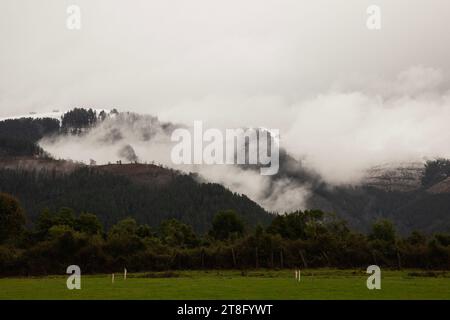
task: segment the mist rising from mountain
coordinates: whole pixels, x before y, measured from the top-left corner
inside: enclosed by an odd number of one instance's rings
[[[183,106],[193,112],[185,113],[175,107],[171,111],[177,121],[184,118],[183,125],[176,125],[171,122],[162,122],[155,117],[122,112],[118,117],[111,117],[100,123],[83,136],[67,136],[41,142],[41,146],[55,156],[87,162],[93,158],[98,164],[118,161],[131,161],[154,162],[186,171],[198,172],[207,180],[223,184],[234,191],[245,194],[269,210],[282,211],[303,208],[313,185],[324,181],[328,186],[357,185],[364,181],[369,169],[384,163],[420,162],[437,157],[450,157],[448,121],[450,117],[450,95],[445,74],[438,69],[416,66],[399,73],[395,79],[359,80],[343,82],[320,95],[307,100],[293,101],[288,107],[283,100],[271,100],[272,108],[258,113],[253,109],[243,108],[238,118],[234,108],[220,108],[221,123],[214,121],[209,112],[204,113],[205,122],[209,127],[226,128],[237,128],[231,123],[255,124],[257,119],[279,119],[274,121],[284,125],[280,129],[280,144],[286,156],[280,166],[280,173],[274,177],[262,177],[256,171],[229,165],[203,166],[174,166],[170,158],[173,143],[169,139],[174,129],[181,126],[192,126],[191,118],[199,116],[197,107]],[[215,105],[214,100],[208,100],[211,106]]]
[[[170,123],[160,122],[156,117],[131,113],[120,113],[99,122],[92,128],[80,135],[63,135],[45,138],[40,141],[40,145],[56,158],[65,159],[70,159],[88,164],[93,161],[97,164],[114,163],[118,161],[127,162],[132,162],[136,161],[159,164],[187,172],[197,172],[203,180],[222,184],[234,192],[246,195],[269,211],[283,212],[296,210],[305,207],[305,202],[309,193],[306,181],[297,181],[285,174],[273,177],[260,175],[258,168],[245,168],[233,165],[174,165],[170,157],[174,143],[170,139],[173,130],[183,126]]]

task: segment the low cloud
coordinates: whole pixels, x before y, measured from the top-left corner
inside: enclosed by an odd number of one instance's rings
[[[41,139],[40,145],[57,158],[66,159],[83,162],[87,164],[94,160],[96,164],[116,163],[116,161],[131,162],[139,161],[143,162],[160,164],[186,172],[195,172],[200,174],[202,180],[222,184],[234,192],[244,194],[268,210],[274,212],[284,212],[304,208],[307,191],[305,187],[285,179],[281,181],[273,181],[273,177],[260,175],[260,170],[245,169],[232,165],[174,165],[170,157],[171,151],[174,145],[170,138],[173,130],[181,126],[173,124],[161,122],[155,117],[130,113],[122,113],[116,116],[108,118],[86,133],[79,136],[71,135]]]
[[[450,92],[445,90],[445,78],[439,70],[417,66],[400,73],[396,79],[392,80],[377,81],[371,84],[366,83],[365,89],[356,90],[342,89],[328,92],[306,101],[296,104],[297,116],[284,137],[284,146],[291,152],[304,159],[304,164],[318,172],[327,182],[335,184],[358,183],[368,168],[379,164],[395,162],[423,161],[428,158],[450,156],[448,121],[450,114]]]
[[[198,104],[191,113],[183,113],[185,118],[174,116],[173,120],[182,122],[189,127],[194,119],[206,119],[210,127],[216,124],[218,128],[245,126],[262,126],[273,128],[278,124],[281,132],[281,147],[297,160],[297,164],[290,163],[288,168],[279,167],[283,174],[272,177],[261,176],[258,171],[228,165],[174,166],[169,156],[174,143],[170,141],[171,132],[179,126],[169,122],[161,122],[155,117],[124,113],[104,121],[83,136],[71,136],[41,141],[41,146],[55,156],[86,162],[93,159],[100,163],[114,162],[118,160],[130,161],[155,162],[188,172],[197,172],[206,180],[223,184],[234,192],[245,194],[268,210],[281,212],[304,208],[310,192],[309,181],[301,177],[297,172],[308,170],[330,185],[359,184],[368,169],[379,164],[419,161],[435,157],[450,157],[448,121],[450,117],[450,94],[446,87],[446,78],[440,70],[416,66],[402,72],[393,79],[359,81],[359,85],[349,82],[335,86],[327,92],[306,100],[294,101],[273,97],[259,97],[234,100],[234,108],[221,108],[220,119],[208,116],[212,113],[204,111],[209,102],[215,115],[219,97],[209,98]],[[166,111],[164,119],[168,120],[171,114],[175,115],[182,106],[174,106],[172,110]],[[238,117],[235,109],[250,104],[248,109],[243,107]],[[257,102],[263,102],[264,107],[256,112]],[[225,106],[228,100],[220,102],[219,106]]]

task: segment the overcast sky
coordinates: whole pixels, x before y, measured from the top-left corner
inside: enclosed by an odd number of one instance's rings
[[[318,0],[312,1],[290,0],[163,0],[70,0],[1,0],[0,8],[0,117],[20,112],[40,111],[77,106],[117,107],[128,110],[163,115],[174,110],[179,114],[186,105],[185,113],[196,112],[191,106],[209,104],[200,111],[203,118],[209,108],[215,112],[215,104],[238,110],[245,104],[261,104],[261,111],[313,96],[339,84],[351,84],[355,79],[377,77],[389,78],[412,66],[421,65],[438,69],[446,74],[449,70],[450,44],[448,40],[450,17],[450,2],[446,0]],[[66,9],[69,4],[78,4],[82,11],[82,30],[72,32],[66,28]],[[375,32],[366,29],[366,9],[371,4],[378,4],[382,10],[382,30]],[[177,114],[182,119],[189,116]]]
[[[0,117],[26,113],[66,109],[78,106],[126,110],[156,115],[163,119],[191,124],[193,120],[202,120],[214,126],[262,126],[281,129],[282,145],[298,156],[306,156],[306,162],[332,181],[340,182],[352,179],[360,170],[378,162],[417,159],[439,155],[450,156],[448,121],[450,114],[449,76],[450,72],[450,1],[446,0],[198,0],[70,0],[0,0]],[[82,30],[76,31],[66,29],[67,7],[70,3],[81,7]],[[380,5],[382,30],[372,32],[366,28],[367,7],[373,4]]]

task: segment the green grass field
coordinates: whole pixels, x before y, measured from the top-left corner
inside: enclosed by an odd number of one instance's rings
[[[111,281],[111,275],[82,276],[82,290],[67,290],[65,276],[58,276],[38,278],[0,278],[0,299],[189,299],[450,299],[450,273],[443,272],[403,271],[382,271],[382,290],[368,290],[366,286],[367,274],[359,270],[321,270],[303,270],[301,283],[295,281],[293,271],[289,270],[277,271],[253,271],[243,274],[239,271],[192,271],[164,273],[130,274],[125,281],[121,274],[116,274],[114,285]]]

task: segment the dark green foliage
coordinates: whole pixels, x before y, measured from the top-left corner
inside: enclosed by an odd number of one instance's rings
[[[240,237],[244,232],[244,224],[243,222],[234,210],[225,210],[227,211],[222,211],[217,214],[214,218],[212,224],[212,229],[210,233],[215,239],[220,240],[226,240],[232,237]]]
[[[57,174],[50,171],[33,171],[0,169],[0,192],[8,192],[18,197],[34,222],[38,214],[47,208],[52,211],[56,211],[63,207],[69,207],[78,212],[94,212],[107,229],[118,221],[127,217],[134,217],[136,221],[156,227],[164,220],[174,218],[190,225],[198,232],[206,232],[210,227],[215,213],[221,210],[232,209],[238,212],[242,212],[242,216],[246,223],[253,226],[259,223],[266,225],[271,221],[272,216],[266,212],[259,206],[244,196],[237,195],[217,184],[201,184],[195,181],[193,177],[185,175],[178,175],[167,185],[157,187],[135,183],[127,178],[85,167],[68,174]]]
[[[388,243],[395,243],[396,239],[396,233],[393,224],[389,220],[383,219],[373,224],[371,233],[369,235],[369,239],[373,241],[377,240],[384,241]]]
[[[45,119],[39,119],[23,118],[21,119],[14,119],[2,121],[0,123],[0,157],[5,157],[42,156],[46,155],[44,151],[36,143],[45,136],[53,135],[59,132],[59,121],[55,119],[43,118]]]
[[[237,228],[234,224],[239,221],[238,214],[232,211],[217,212],[210,234],[217,236],[217,227],[229,228],[228,236],[242,229],[242,237],[218,236],[219,240],[196,234],[191,227],[175,219],[162,221],[157,234],[148,226],[137,223],[133,218],[125,218],[110,228],[107,234],[103,233],[94,215],[83,213],[79,215],[71,209],[63,208],[54,213],[45,209],[34,226],[20,244],[11,243],[0,247],[0,275],[35,275],[63,273],[68,265],[77,264],[86,273],[120,272],[125,267],[131,272],[176,269],[234,268],[243,270],[251,268],[313,268],[318,267],[365,268],[371,264],[396,268],[450,269],[450,234],[438,234],[428,239],[417,232],[404,239],[398,238],[391,223],[387,221],[376,222],[373,226],[373,232],[368,236],[351,231],[342,220],[320,211],[299,211],[278,217],[266,230],[260,225],[252,232],[244,233],[241,222]]]
[[[66,131],[70,131],[75,130],[74,133],[76,133],[79,129],[92,127],[96,124],[97,120],[97,115],[95,111],[91,109],[78,108],[74,108],[74,109],[68,112],[63,115],[61,125],[62,129]],[[104,112],[101,117],[104,118]]]
[[[310,237],[314,237],[318,233],[320,226],[323,222],[324,214],[322,211],[316,210],[309,211],[297,211],[288,215],[280,215],[275,218],[269,227],[267,232],[275,234],[280,234],[282,237],[294,240],[297,239],[306,239]]]
[[[347,221],[352,228],[364,232],[370,232],[371,223],[376,219],[383,218],[391,220],[396,226],[399,234],[406,235],[415,230],[420,230],[427,233],[442,232],[450,232],[450,192],[434,194],[429,192],[425,189],[420,189],[406,192],[396,191],[386,191],[371,187],[337,187],[331,188],[325,187],[314,190],[308,204],[308,207],[319,208],[327,208]]]
[[[163,242],[164,243],[172,247],[194,247],[199,244],[196,234],[193,232],[192,227],[182,223],[175,219],[171,219],[169,220],[163,221],[160,227],[160,236]]]
[[[102,232],[102,227],[101,223],[97,217],[96,215],[88,213],[81,213],[75,223],[75,230],[88,234],[92,235],[99,234]]]
[[[0,157],[26,157],[33,156],[48,157],[45,151],[37,145],[37,142],[44,137],[65,133],[77,134],[82,132],[83,129],[89,128],[95,125],[98,119],[95,111],[91,109],[76,108],[63,115],[61,122],[59,120],[50,118],[40,118],[36,119],[30,118],[25,118],[5,120],[0,122]],[[99,118],[101,120],[106,118],[104,111]]]
[[[0,193],[0,243],[13,238],[18,237],[21,233],[25,224],[25,216],[23,210],[20,205],[17,199],[7,194]]]
[[[437,234],[436,233],[435,238],[438,243],[439,244],[446,247],[450,246],[450,234]]]
[[[426,244],[426,236],[420,232],[418,231],[413,231],[410,236],[409,235],[406,239],[406,242],[412,245],[422,245]]]
[[[24,140],[12,138],[8,138],[0,137],[0,157],[15,157],[38,156],[47,156],[43,149],[38,146],[35,142]]]
[[[60,126],[59,120],[48,118],[39,119],[25,118],[15,119],[5,120],[0,122],[0,137],[4,137],[13,138],[35,142],[41,139],[42,137],[58,133]]]
[[[126,218],[126,219],[119,221],[116,225],[112,227],[108,235],[108,239],[106,245],[106,250],[109,251],[113,258],[119,261],[125,259],[124,256],[130,255],[136,253],[145,249],[145,246],[143,240],[137,233],[139,227],[135,220],[131,218]]]
[[[102,226],[96,215],[88,213],[81,213],[78,217],[72,209],[64,207],[54,213],[53,213],[47,208],[43,210],[41,214],[37,217],[35,225],[36,236],[40,239],[45,239],[59,233],[63,233],[68,230],[83,233],[89,235],[97,235],[102,233]]]
[[[427,161],[425,165],[425,171],[424,175],[422,179],[422,184],[424,187],[428,187],[441,181],[445,179],[450,176],[450,160],[446,159],[438,159],[431,161]]]
[[[369,234],[368,238],[374,259],[376,264],[380,264],[387,265],[391,267],[395,267],[392,261],[394,261],[398,250],[396,243],[396,232],[392,222],[385,219],[381,219],[383,220],[378,221],[373,224],[371,233]],[[397,265],[400,267],[402,262],[397,261]]]

